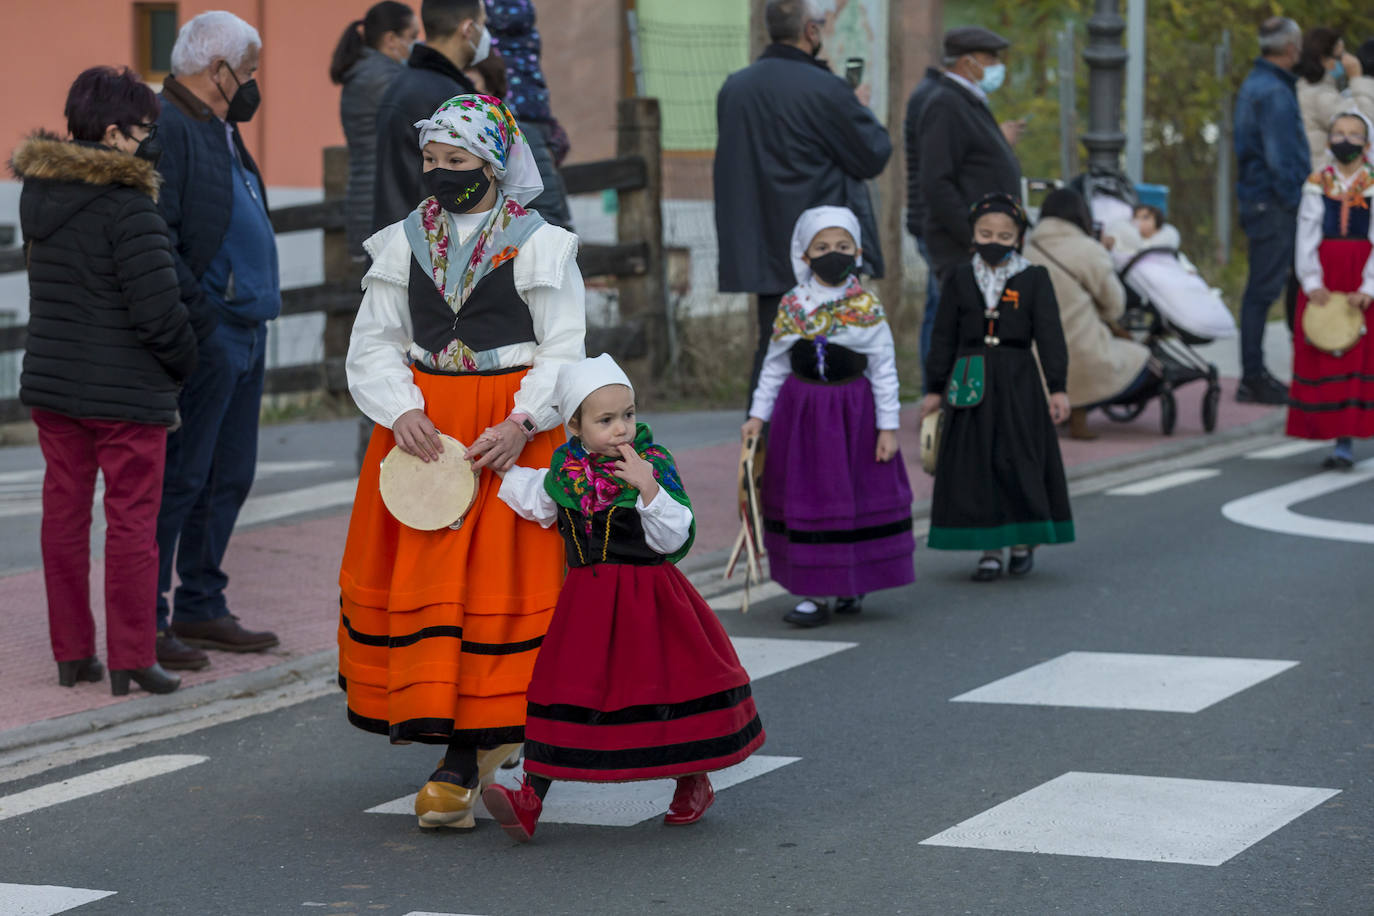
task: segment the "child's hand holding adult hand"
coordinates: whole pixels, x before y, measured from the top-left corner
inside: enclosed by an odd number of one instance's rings
[[[618,448],[621,458],[615,464],[614,469],[615,475],[638,490],[645,505],[653,501],[659,491],[659,485],[655,476],[652,465],[643,458],[628,444],[621,444]]]
[[[1056,425],[1065,422],[1069,419],[1071,411],[1069,400],[1066,393],[1061,392],[1050,395],[1050,411],[1052,420]]]
[[[879,430],[877,435],[876,460],[880,463],[887,463],[897,454],[898,448],[897,434],[895,430]]]
[[[443,445],[436,428],[421,408],[417,408],[405,412],[393,423],[392,431],[397,444],[404,452],[419,458],[425,462],[437,461],[443,450]]]
[[[524,432],[511,420],[505,420],[483,432],[469,449],[470,456],[476,456],[472,466],[478,470],[490,466],[493,471],[505,471],[512,467],[527,443]]]
[[[751,417],[741,426],[741,431],[742,441],[748,441],[751,437],[756,439],[761,435],[763,427],[763,420],[755,417]]]
[[[938,411],[941,407],[943,398],[939,393],[931,393],[924,396],[919,405],[919,414],[922,421],[929,415]]]

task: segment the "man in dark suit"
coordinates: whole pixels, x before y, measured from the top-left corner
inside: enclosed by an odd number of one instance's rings
[[[973,26],[950,30],[944,37],[944,72],[937,87],[931,92],[919,117],[919,186],[926,208],[923,237],[935,272],[942,283],[956,267],[970,258],[972,237],[968,216],[970,206],[987,193],[999,191],[1020,199],[1021,168],[1012,147],[1025,123],[1015,122],[999,125],[989,106],[987,95],[1001,86],[1006,70],[999,54],[1009,46],[1009,41],[990,31]]]
[[[714,199],[719,252],[719,290],[757,294],[759,342],[750,383],[750,395],[755,387],[781,296],[796,284],[789,252],[794,225],[803,211],[821,205],[847,206],[859,218],[864,267],[874,277],[882,277],[883,266],[874,211],[865,181],[880,175],[893,151],[888,133],[854,91],[818,57],[825,18],[811,0],[769,0],[764,11],[772,43],[754,64],[729,76],[717,98],[718,137],[714,168]]]
[[[406,217],[426,196],[421,177],[423,164],[415,123],[432,115],[448,98],[476,92],[473,84],[463,71],[487,58],[491,44],[483,0],[423,0],[420,17],[425,30],[425,42],[414,46],[406,69],[392,83],[381,101],[377,115],[377,143],[375,197],[371,231],[375,232]]]

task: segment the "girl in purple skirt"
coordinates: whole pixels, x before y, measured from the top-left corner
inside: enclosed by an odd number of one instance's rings
[[[809,209],[800,216],[791,239],[791,254],[797,285],[782,299],[743,437],[755,436],[771,421],[761,496],[765,546],[773,579],[803,599],[783,619],[802,628],[828,623],[831,613],[858,614],[865,594],[914,582],[911,491],[897,442],[899,402],[893,338],[880,303],[858,280],[862,260],[858,219],[848,208],[826,206]]]

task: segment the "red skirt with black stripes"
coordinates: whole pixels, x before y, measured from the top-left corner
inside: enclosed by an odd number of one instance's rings
[[[1342,437],[1364,438],[1374,436],[1374,334],[1366,332],[1350,350],[1338,356],[1319,350],[1307,342],[1301,330],[1303,314],[1310,307],[1305,293],[1300,291],[1295,322],[1293,374],[1286,431],[1289,436],[1306,439],[1327,440]],[[1327,239],[1321,243],[1319,251],[1326,287],[1333,292],[1353,292],[1360,288],[1364,267],[1374,248],[1367,239]],[[1367,329],[1372,315],[1367,309],[1365,319]]]
[[[550,778],[591,782],[617,782],[674,777],[717,770],[739,763],[764,744],[765,735],[752,698],[749,678],[716,615],[674,565],[649,566],[603,564],[570,570],[529,686],[525,752],[525,771]]]

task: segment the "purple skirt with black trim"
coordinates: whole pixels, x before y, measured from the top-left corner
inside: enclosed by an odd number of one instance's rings
[[[910,486],[901,453],[885,464],[875,460],[877,434],[874,397],[868,380],[863,375],[844,383],[809,382],[794,374],[787,379],[779,393],[770,427],[761,496],[765,545],[772,578],[794,594],[813,597],[854,596],[910,584],[915,579]]]

